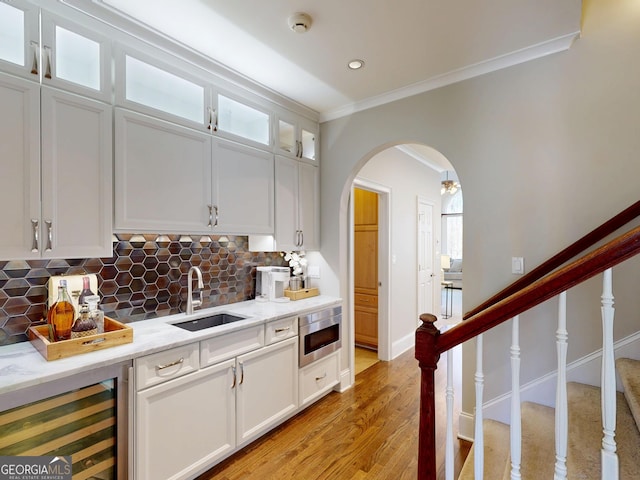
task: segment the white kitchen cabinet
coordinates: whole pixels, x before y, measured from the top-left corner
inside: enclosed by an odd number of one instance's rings
[[[100,102],[60,91],[0,73],[0,100],[4,114],[0,120],[0,150],[3,161],[3,175],[1,181],[2,203],[12,206],[0,212],[0,221],[5,228],[5,235],[0,236],[0,259],[66,258],[89,258],[111,256],[111,107]]]
[[[339,381],[339,350],[301,369],[299,373],[300,391],[300,406],[305,406],[319,399],[332,389]]]
[[[140,480],[169,479],[173,480],[191,478],[235,448],[235,396],[232,388],[234,359],[211,366],[138,392],[136,396],[135,443],[135,479]]]
[[[237,438],[238,446],[242,446],[279,423],[298,409],[298,370],[297,366],[298,346],[298,337],[293,337],[238,357],[237,362],[236,374],[238,378],[236,397],[237,429]]]
[[[274,154],[219,138],[213,138],[213,203],[216,216],[214,224],[214,232],[241,234],[263,234],[274,233]]]
[[[314,250],[319,248],[319,176],[317,167],[299,162],[285,157],[276,156],[276,215],[275,238],[275,249],[283,251]]]
[[[107,36],[96,32],[105,30],[106,26],[74,12],[78,22],[61,17],[22,0],[13,0],[9,2],[0,2],[0,70],[48,85],[107,102],[111,100],[111,41]]]
[[[212,203],[211,162],[212,139],[210,135],[116,107],[115,115],[115,228],[124,231],[210,233],[214,220]]]
[[[318,154],[318,124],[301,117],[278,115],[276,118],[276,149],[279,154],[293,157],[312,164],[317,165],[319,157]]]
[[[236,234],[269,233],[274,231],[274,162],[272,154],[223,139],[214,138],[209,134],[118,108],[115,115],[116,130],[115,135],[116,152],[115,159],[115,229],[133,231]]]

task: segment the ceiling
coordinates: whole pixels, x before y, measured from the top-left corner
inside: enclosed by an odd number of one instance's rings
[[[507,66],[568,48],[580,32],[581,0],[231,0],[97,0],[184,44],[269,88],[320,113],[321,120],[327,120]],[[295,12],[305,12],[312,17],[312,25],[306,33],[295,33],[288,26],[288,17]],[[347,62],[355,58],[365,60],[365,67],[356,71],[347,69]]]

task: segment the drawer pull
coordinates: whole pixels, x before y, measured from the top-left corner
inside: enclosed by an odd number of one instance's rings
[[[233,384],[231,385],[231,389],[235,388],[237,384],[236,374],[236,370],[235,366],[232,366]]]
[[[323,375],[319,377],[315,377],[315,380],[318,381],[322,380],[327,377],[327,373],[325,371],[324,375]]]
[[[278,334],[289,331],[291,327],[289,326],[284,328],[279,328],[275,329],[275,334]]]
[[[157,370],[161,370],[184,363],[184,359],[182,356],[181,358],[170,363],[165,364],[161,365],[157,365],[156,368]]]

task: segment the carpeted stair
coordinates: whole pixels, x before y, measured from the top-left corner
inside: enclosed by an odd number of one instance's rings
[[[601,394],[599,388],[577,383],[569,383],[567,387],[569,411],[569,440],[567,462],[568,480],[601,480],[600,454],[602,439]],[[617,422],[615,436],[619,461],[620,480],[640,480],[640,360],[620,359],[615,363],[625,391],[617,394]],[[553,477],[555,465],[555,409],[525,401],[521,406],[522,416],[522,446],[521,479],[534,480]],[[484,480],[509,480],[511,471],[509,448],[509,425],[487,419],[484,424],[485,457],[484,462]],[[474,451],[473,447],[459,476],[459,480],[473,480]]]

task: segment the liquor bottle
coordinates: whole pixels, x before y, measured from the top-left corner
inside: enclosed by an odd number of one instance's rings
[[[66,340],[70,338],[71,334],[71,329],[75,320],[75,310],[68,293],[66,279],[60,280],[58,288],[58,296],[56,301],[50,308],[48,312],[47,321],[53,328],[54,341]]]
[[[80,305],[80,313],[79,317],[74,324],[71,329],[71,339],[79,338],[97,334],[98,330],[96,323],[93,318],[90,314],[89,306],[85,303]]]
[[[99,295],[92,295],[85,298],[89,308],[89,313],[95,322],[97,326],[98,332],[99,334],[104,332],[104,313],[98,306],[100,299]]]
[[[88,276],[84,276],[82,280],[83,280],[83,287],[78,298],[78,306],[82,305],[82,304],[86,303],[86,297],[88,296],[92,296],[95,294],[91,291],[90,286],[90,280]]]

